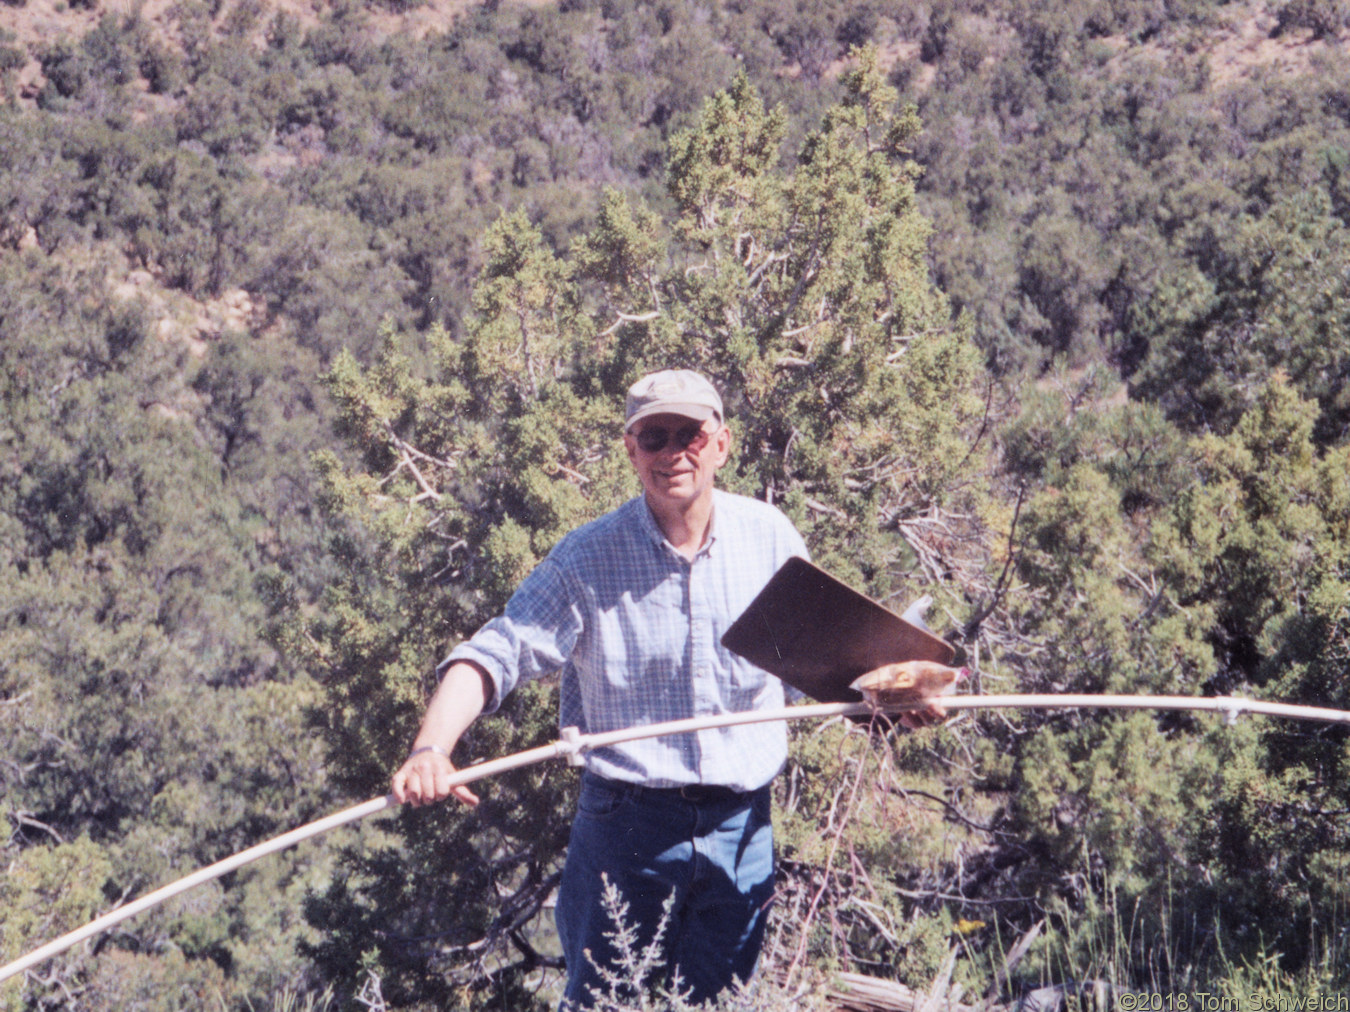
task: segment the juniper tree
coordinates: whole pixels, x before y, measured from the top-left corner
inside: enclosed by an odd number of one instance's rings
[[[1319,449],[1314,438],[1318,409],[1279,372],[1253,393],[1253,404],[1226,435],[1194,438],[1176,460],[1190,479],[1163,498],[1123,512],[1110,472],[1124,445],[1077,443],[1070,467],[1052,463],[1041,473],[1055,478],[1031,497],[1021,516],[1017,568],[1025,584],[1010,608],[1023,639],[1001,659],[1018,670],[1027,689],[1241,695],[1344,708],[1345,692],[1347,498],[1350,479],[1344,448]],[[1008,891],[1034,894],[1069,965],[1103,966],[1102,940],[1110,940],[1110,970],[1122,980],[1180,987],[1213,982],[1229,961],[1253,961],[1279,950],[1290,974],[1342,965],[1343,941],[1320,935],[1317,925],[1345,911],[1344,733],[1338,729],[1254,719],[1230,727],[1211,717],[1028,715],[1010,745],[1015,760],[1008,823],[1018,842]],[[1097,418],[1085,430],[1107,435],[1114,423]],[[1127,910],[1132,929],[1123,935],[1117,919]]]
[[[739,451],[726,476],[731,488],[778,503],[799,524],[821,561],[872,591],[887,591],[911,563],[901,524],[945,502],[969,470],[968,432],[979,407],[971,342],[926,273],[927,224],[915,209],[910,144],[919,124],[880,77],[874,53],[862,52],[844,80],[846,97],[805,141],[790,172],[783,164],[784,122],[742,77],[706,102],[696,122],[671,141],[669,189],[676,210],[668,220],[614,190],[605,195],[595,225],[566,251],[553,251],[523,212],[508,213],[489,229],[465,336],[387,331],[382,354],[368,370],[343,356],[330,374],[345,432],[362,456],[354,469],[322,457],[334,549],[345,568],[319,607],[292,630],[326,685],[328,703],[320,709],[337,777],[353,792],[382,791],[412,737],[436,659],[493,612],[563,533],[637,492],[620,445],[622,391],[641,373],[659,366],[689,366],[708,372],[722,389]],[[329,935],[316,954],[326,973],[349,982],[358,952],[381,971],[385,997],[397,1005],[456,999],[521,1008],[535,999],[522,990],[550,930],[536,916],[552,886],[566,832],[566,772],[538,770],[489,784],[483,804],[469,815],[453,808],[403,813],[387,850],[349,857],[350,878],[311,905],[311,919]],[[554,734],[551,685],[519,691],[497,719],[482,721],[465,736],[459,761],[525,747]]]
[[[79,257],[59,261],[39,251],[0,259],[0,316],[6,328],[0,354],[0,440],[6,458],[0,490],[0,729],[0,860],[13,876],[0,904],[0,953],[6,962],[75,927],[122,898],[249,845],[324,805],[324,774],[312,735],[305,735],[302,712],[314,697],[312,681],[289,678],[258,631],[266,616],[252,580],[269,567],[259,557],[269,545],[276,566],[296,562],[267,538],[269,521],[280,521],[273,486],[285,452],[251,456],[256,407],[226,398],[230,358],[216,359],[205,382],[185,342],[154,338],[146,308],[135,296],[107,299],[108,278],[125,275],[125,263],[106,250],[83,248]],[[257,876],[244,874],[235,892],[205,891],[191,901],[128,925],[97,957],[88,950],[66,955],[30,979],[8,981],[0,998],[5,1008],[183,1007],[175,981],[203,986],[201,1004],[265,995],[295,972],[290,938],[298,926],[283,915],[257,916],[261,898],[297,886],[307,867],[285,860]],[[212,389],[238,429],[235,456],[217,452],[199,397]],[[292,426],[273,416],[264,442],[302,439],[309,417]],[[269,400],[274,391],[241,368],[233,378]],[[231,484],[248,476],[252,495],[238,496]],[[265,946],[254,946],[252,929],[273,932]]]
[[[1347,432],[1347,379],[1350,367],[1345,350],[1347,265],[1350,247],[1343,214],[1335,212],[1326,184],[1317,179],[1308,190],[1284,198],[1260,214],[1244,214],[1214,239],[1207,255],[1168,278],[1138,314],[1138,329],[1151,348],[1134,381],[1138,395],[1161,404],[1172,418],[1191,430],[1227,433],[1253,404],[1273,370],[1282,370],[1302,395],[1319,402],[1314,432],[1321,444],[1345,442]]]

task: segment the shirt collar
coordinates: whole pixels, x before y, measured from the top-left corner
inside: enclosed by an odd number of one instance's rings
[[[644,495],[639,494],[639,524],[643,532],[658,549],[675,551],[662,532]],[[710,554],[717,537],[716,519],[717,515],[716,505],[718,493],[715,489],[713,495],[713,506],[710,516],[707,536],[696,557],[700,557]]]

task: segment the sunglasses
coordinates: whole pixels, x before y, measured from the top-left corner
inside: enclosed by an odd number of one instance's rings
[[[660,427],[646,427],[635,434],[634,438],[639,448],[648,454],[661,452],[672,440],[678,449],[700,451],[706,446],[712,433],[705,432],[702,427],[702,423],[691,423],[673,431]]]

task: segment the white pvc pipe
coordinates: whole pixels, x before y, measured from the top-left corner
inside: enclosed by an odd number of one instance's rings
[[[369,800],[291,831],[208,866],[125,905],[120,907],[0,968],[0,982],[69,948],[173,897],[260,859],[330,830],[397,806],[396,798],[391,794]],[[474,766],[456,773],[453,779],[456,785],[542,761],[562,754],[559,742]]]
[[[1234,696],[1212,697],[1128,695],[1053,694],[1009,694],[942,697],[934,701],[947,709],[1006,708],[1042,709],[1055,708],[1144,709],[1207,711],[1223,713],[1230,722],[1243,712],[1308,721],[1350,724],[1350,711],[1256,700]]]
[[[819,703],[769,710],[699,717],[582,736],[573,728],[564,729],[562,738],[553,743],[457,770],[450,779],[453,787],[554,758],[566,757],[570,763],[580,764],[585,751],[632,740],[735,725],[836,716],[865,716],[875,711],[866,703]],[[0,968],[0,982],[177,895],[265,857],[340,826],[398,806],[392,794],[367,801],[291,831],[204,868],[114,910]],[[932,700],[948,710],[987,708],[1076,708],[1195,710],[1222,712],[1230,723],[1242,712],[1301,720],[1350,724],[1350,711],[1224,697],[1041,694],[946,696]],[[927,706],[927,701],[906,706],[887,708],[890,713]]]

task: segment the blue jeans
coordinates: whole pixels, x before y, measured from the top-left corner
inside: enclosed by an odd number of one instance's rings
[[[769,787],[747,794],[688,800],[677,790],[650,789],[618,783],[587,773],[583,778],[556,907],[556,921],[568,970],[564,1009],[589,1009],[594,995],[610,993],[594,964],[615,970],[616,951],[608,938],[617,928],[603,904],[604,880],[614,884],[628,907],[627,924],[636,928],[638,953],[650,943],[668,898],[675,896],[664,939],[665,975],[677,975],[695,1003],[710,999],[737,980],[749,980],[756,966],[775,884]]]

